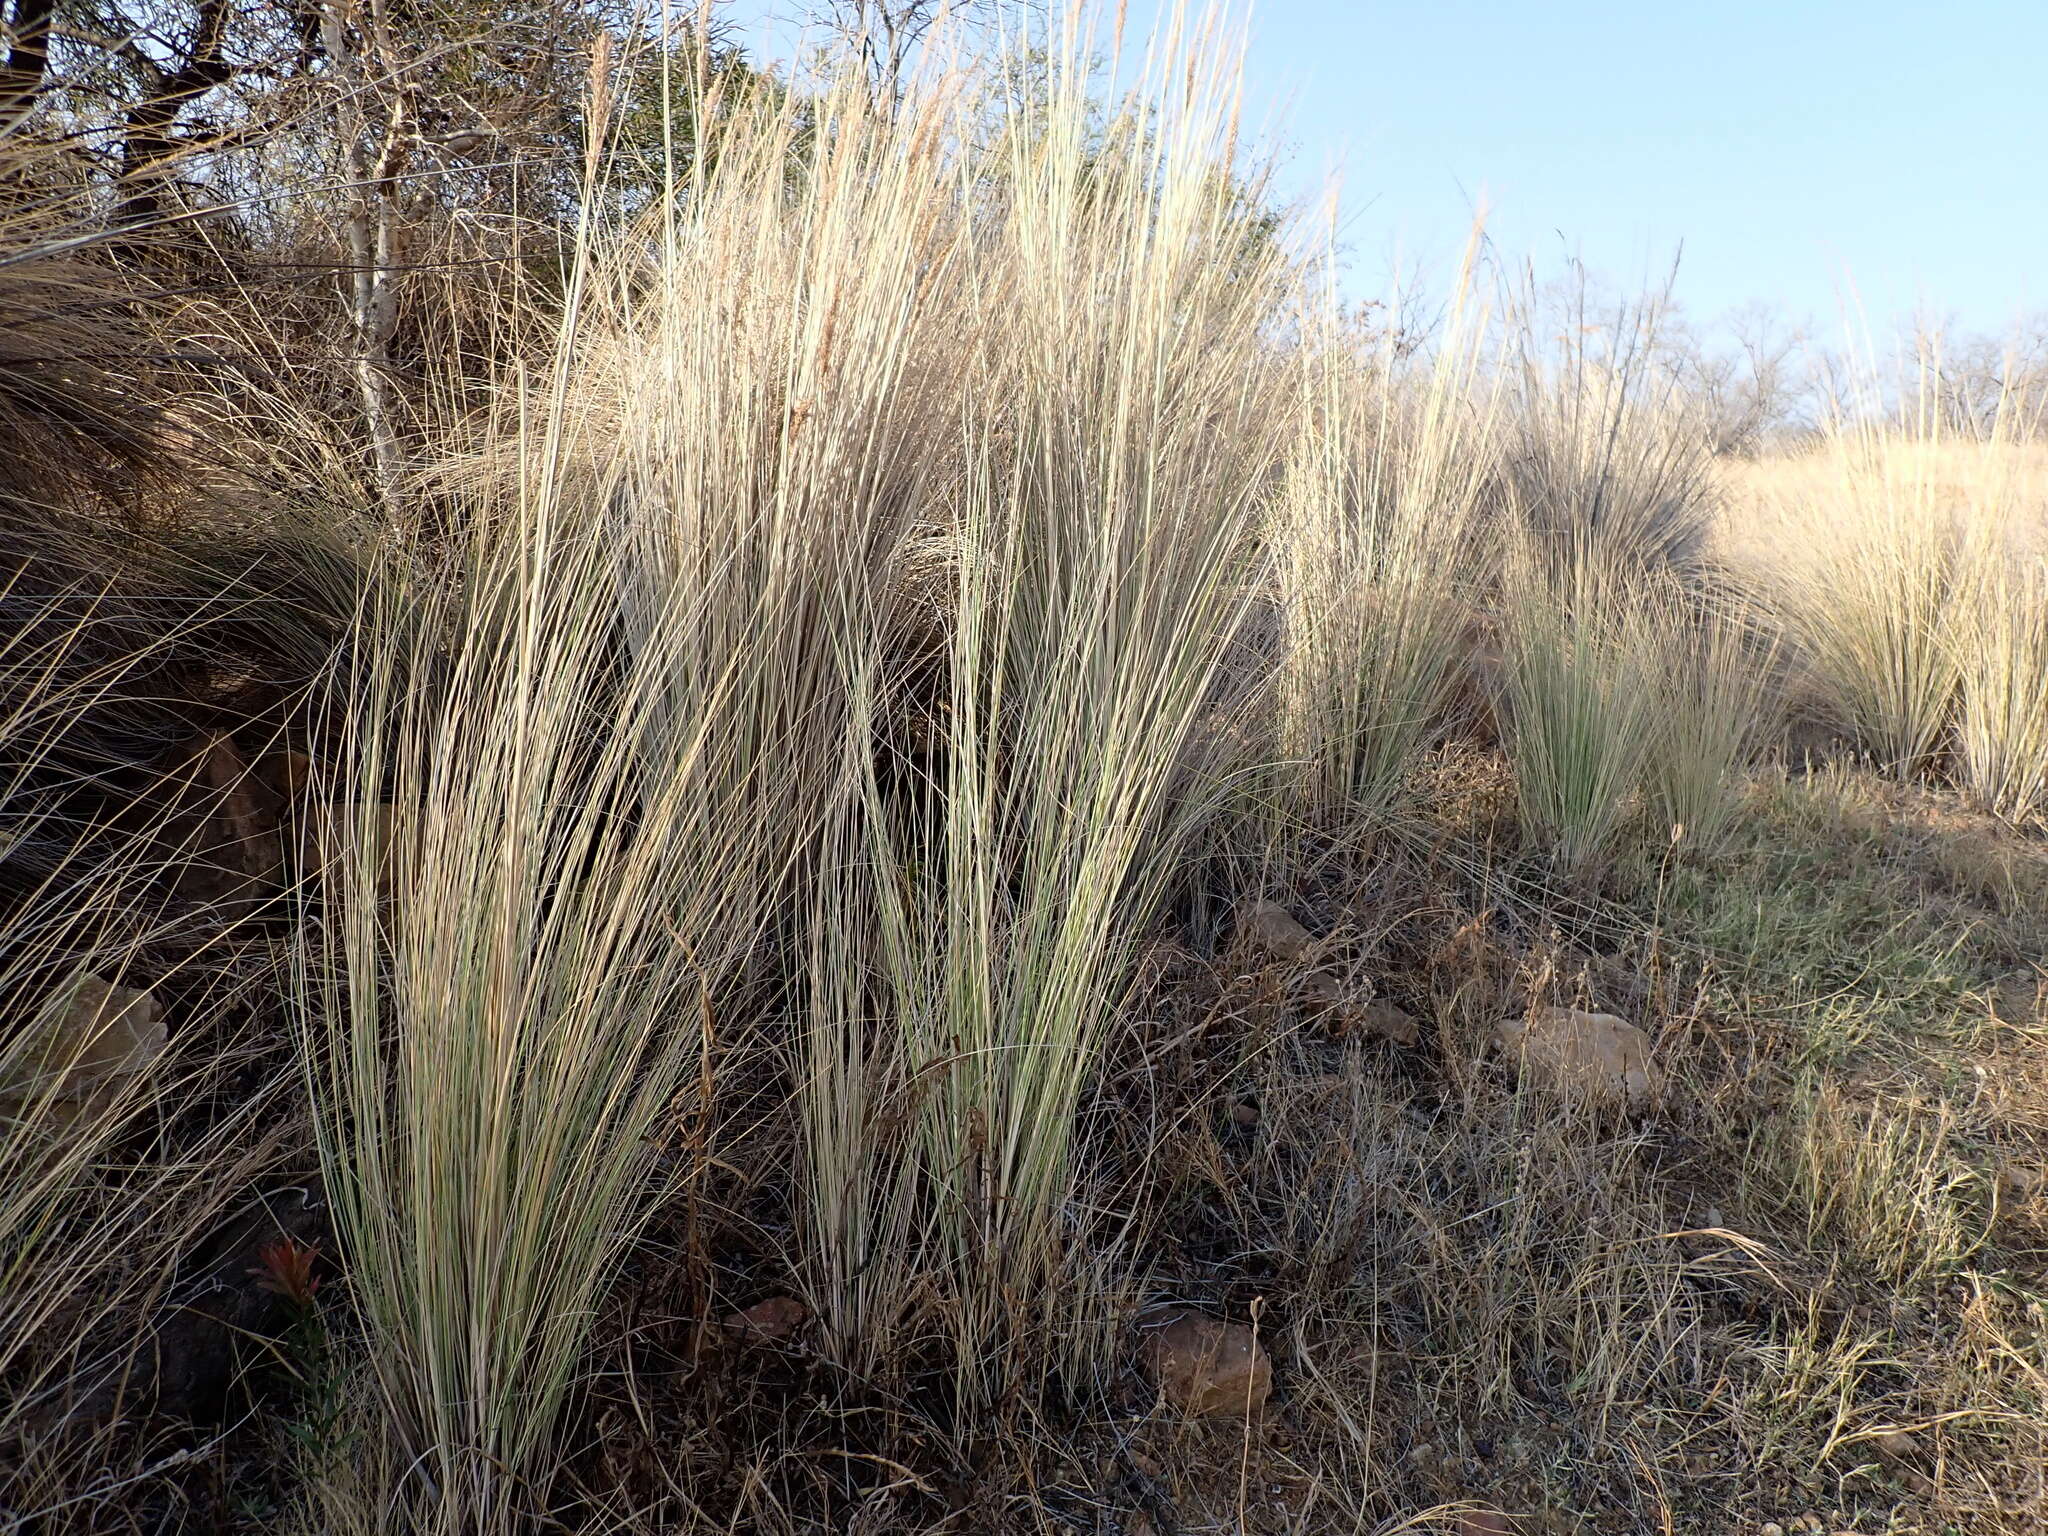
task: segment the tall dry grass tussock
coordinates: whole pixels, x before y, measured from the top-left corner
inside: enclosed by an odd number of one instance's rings
[[[2048,559],[2004,551],[1982,562],[1965,597],[1964,615],[1951,634],[1959,655],[1958,772],[1967,791],[1979,805],[2020,824],[2048,816]],[[2048,523],[2048,502],[2043,503],[2043,520]]]
[[[1475,605],[1481,596],[1493,531],[1487,526],[1500,446],[1500,394],[1480,376],[1486,324],[1460,288],[1448,327],[1419,377],[1397,360],[1391,328],[1376,359],[1356,357],[1329,320],[1330,336],[1305,352],[1301,437],[1290,456],[1274,512],[1275,598],[1285,630],[1278,679],[1278,747],[1283,759],[1299,765],[1299,795],[1325,815],[1385,818],[1421,748],[1441,726]]]
[[[970,1395],[1006,1386],[1027,1328],[1092,1299],[1059,1288],[1073,1115],[1121,983],[1124,936],[1168,869],[1180,765],[1244,603],[1264,401],[1234,369],[1272,310],[1283,260],[1215,167],[1228,123],[1206,81],[1174,112],[1090,142],[1082,83],[1057,83],[1049,108],[1019,102],[993,135],[953,83],[887,115],[851,80],[809,103],[743,102],[685,191],[615,250],[592,245],[547,383],[470,462],[478,499],[459,586],[369,613],[351,735],[338,967],[303,972],[326,1164],[375,1347],[395,1488],[452,1528],[503,1523],[545,1503],[559,1418],[596,1288],[631,1235],[660,1110],[700,1037],[697,1014],[748,1016],[740,978],[804,887],[827,809],[852,795],[869,895],[845,915],[821,908],[835,943],[874,931],[877,951],[832,958],[800,1061],[808,1216],[824,1313],[852,1359],[874,1358],[885,1315],[848,1294],[877,1232],[918,1234],[912,1256]],[[936,550],[951,587],[940,793],[901,803],[864,764],[888,596],[882,580]],[[873,1208],[870,1011],[876,998],[901,1043],[879,1091],[923,1095]],[[1124,301],[1074,306],[1076,288]]]
[[[545,1507],[562,1448],[556,1435],[601,1286],[638,1229],[677,1085],[750,1028],[750,977],[795,900],[790,881],[838,788],[850,718],[841,674],[878,635],[876,575],[892,551],[920,458],[867,404],[904,388],[899,343],[920,249],[855,252],[843,232],[883,137],[800,138],[793,112],[747,107],[727,121],[728,141],[642,230],[605,246],[592,229],[548,371],[447,474],[473,528],[445,585],[405,586],[364,617],[359,671],[350,678],[340,900],[330,902],[331,953],[309,952],[301,980],[323,1150],[378,1367],[386,1487],[339,1489],[329,1518],[359,1524],[390,1504],[448,1530],[504,1527]],[[806,205],[785,180],[808,151],[821,196]],[[762,280],[780,262],[788,286]]]
[[[957,437],[942,459],[960,467],[936,527],[949,583],[935,750],[927,766],[885,760],[861,774],[856,837],[841,857],[869,881],[846,927],[875,935],[872,993],[828,975],[809,1078],[810,1186],[823,1252],[842,1255],[820,1304],[854,1359],[877,1359],[845,1326],[856,1314],[887,1315],[868,1267],[856,1287],[848,1262],[866,1243],[905,1296],[923,1292],[922,1318],[889,1321],[946,1337],[957,1391],[979,1403],[1052,1372],[1078,1387],[1117,1326],[1111,1301],[1072,1266],[1089,1239],[1114,1240],[1080,1217],[1077,1114],[1130,978],[1130,945],[1164,890],[1205,792],[1190,760],[1206,720],[1233,692],[1224,664],[1257,587],[1258,488],[1280,445],[1271,424],[1284,377],[1264,357],[1259,336],[1287,294],[1287,254],[1245,210],[1232,156],[1230,93],[1216,58],[1191,37],[1168,37],[1148,71],[1155,111],[1126,106],[1097,137],[1090,121],[1085,39],[1069,38],[1042,96],[1005,99],[1000,132],[973,140],[964,102],[935,99],[934,139],[974,144],[934,216],[965,228],[952,342],[970,362],[943,417]],[[876,1115],[845,1110],[878,1099],[909,1125],[888,1159],[875,1160]],[[859,1049],[872,1012],[889,1021],[887,1040]]]
[[[1507,747],[1524,822],[1549,842],[1560,868],[1575,875],[1589,871],[1610,852],[1636,807],[1635,798],[1661,722],[1650,667],[1654,652],[1639,572],[1588,552],[1558,564],[1549,551],[1524,548],[1513,555],[1504,586],[1504,661],[1501,686],[1509,722]]]
[[[1601,303],[1585,270],[1574,267],[1559,297],[1543,295],[1531,275],[1507,306],[1510,350],[1502,362],[1510,390],[1504,486],[1514,524],[1558,560],[1589,551],[1608,563],[1648,567],[1691,561],[1710,527],[1715,490],[1708,432],[1698,405],[1660,355],[1659,344],[1668,323],[1668,296],[1652,295],[1636,302]]]
[[[1766,617],[1740,592],[1719,584],[1700,584],[1670,574],[1650,579],[1638,598],[1643,604],[1644,681],[1655,717],[1644,764],[1645,786],[1657,828],[1694,850],[1712,850],[1725,838],[1741,807],[1746,772],[1761,749],[1777,735],[1780,708],[1779,643]]]

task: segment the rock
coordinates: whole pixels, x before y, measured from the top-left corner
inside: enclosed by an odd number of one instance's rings
[[[0,1098],[17,1101],[56,1101],[73,1112],[86,1105],[110,1101],[133,1076],[147,1071],[167,1048],[167,1032],[157,1000],[149,990],[125,987],[86,973],[73,983],[67,997],[55,1000],[44,1010],[33,1045],[9,1065],[11,1080],[0,1086]]]
[[[1413,1017],[1398,1007],[1382,999],[1374,999],[1358,1012],[1360,1026],[1369,1032],[1404,1046],[1413,1047],[1420,1042],[1419,1025]]]
[[[775,1295],[725,1317],[721,1323],[724,1330],[748,1343],[759,1344],[782,1342],[792,1337],[809,1321],[809,1308],[797,1298]]]
[[[1776,1522],[1765,1523],[1759,1532],[1759,1536],[1785,1536],[1784,1528]]]
[[[176,864],[179,895],[215,907],[226,917],[265,903],[280,889],[283,875],[282,804],[268,783],[247,764],[228,733],[210,730],[196,736],[182,749],[168,776],[177,810],[167,821],[162,833],[169,841],[168,855]]]
[[[260,758],[255,766],[257,775],[276,797],[286,802],[300,797],[311,782],[314,767],[313,760],[306,753],[292,749],[279,749]]]
[[[1996,1167],[1996,1190],[2000,1200],[2010,1205],[2023,1205],[2029,1202],[2048,1185],[2048,1173],[2041,1168],[2028,1166],[2010,1155],[1999,1157]]]
[[[1526,1081],[1560,1095],[1600,1106],[1641,1110],[1654,1101],[1662,1088],[1662,1073],[1650,1056],[1650,1040],[1641,1030],[1614,1015],[1554,1007],[1535,1007],[1522,1019],[1505,1019],[1496,1028],[1496,1039],[1503,1050],[1516,1059]]]
[[[1923,1494],[1933,1491],[1934,1483],[1916,1466],[1920,1459],[1921,1442],[1909,1431],[1895,1429],[1880,1432],[1866,1437],[1860,1444],[1867,1444],[1885,1465],[1891,1476],[1900,1484]]]
[[[87,974],[72,990],[61,1029],[80,1044],[76,1055],[69,1060],[64,1091],[75,1097],[84,1096],[105,1079],[146,1071],[167,1047],[167,1032],[158,1001],[150,991],[111,983]]]
[[[1160,1394],[1181,1412],[1198,1417],[1243,1417],[1257,1414],[1269,1399],[1272,1383],[1271,1361],[1251,1329],[1191,1312],[1179,1312],[1150,1332],[1143,1349],[1148,1370]]]
[[[1240,936],[1253,947],[1277,958],[1299,960],[1310,958],[1316,943],[1306,929],[1285,909],[1270,900],[1261,900],[1253,905],[1239,920],[1238,929]]]
[[[1475,1509],[1461,1512],[1456,1529],[1458,1536],[1516,1536],[1516,1526],[1509,1516],[1499,1511],[1491,1509]]]
[[[1257,1106],[1249,1102],[1240,1102],[1232,1107],[1231,1116],[1234,1123],[1242,1127],[1251,1127],[1257,1125],[1260,1119],[1260,1112]]]

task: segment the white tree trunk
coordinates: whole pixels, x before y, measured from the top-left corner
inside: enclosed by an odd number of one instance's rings
[[[398,66],[382,0],[369,0],[368,15],[359,21],[360,48],[350,36],[355,7],[344,2],[322,11],[322,39],[333,65],[342,103],[338,111],[349,209],[343,229],[349,261],[349,303],[352,348],[351,363],[367,433],[376,488],[387,526],[402,526],[405,458],[391,367],[390,344],[396,320],[398,266],[403,257],[404,209],[400,177],[410,157],[414,138],[414,84],[404,79]]]

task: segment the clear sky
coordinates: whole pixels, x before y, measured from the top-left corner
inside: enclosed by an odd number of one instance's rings
[[[1456,261],[1474,208],[1484,201],[1497,248],[1553,271],[1568,253],[1624,284],[1662,275],[1683,242],[1678,296],[1701,321],[1756,299],[1836,332],[1847,293],[1878,328],[1924,308],[1976,329],[2002,330],[2023,312],[2048,310],[2048,0],[1378,0],[1253,0],[1248,74],[1250,117],[1285,154],[1287,189],[1311,197],[1330,173],[1339,175],[1354,288],[1376,292],[1392,260],[1441,269]],[[800,9],[799,0],[735,0],[735,20]],[[746,25],[742,31],[768,58],[787,48],[788,30]],[[1130,0],[1131,23],[1141,24],[1157,0]]]

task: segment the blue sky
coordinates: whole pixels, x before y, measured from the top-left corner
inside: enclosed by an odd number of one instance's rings
[[[1252,6],[1248,115],[1284,153],[1286,188],[1306,198],[1337,172],[1354,289],[1377,293],[1392,262],[1440,271],[1456,260],[1474,209],[1483,199],[1497,248],[1553,271],[1569,253],[1624,284],[1661,276],[1683,242],[1678,296],[1699,320],[1760,299],[1836,334],[1848,296],[1878,329],[1920,310],[1952,315],[1968,328],[2002,330],[2019,314],[2048,309],[2048,0],[1501,0],[1264,0]],[[790,33],[749,19],[801,10],[800,0],[737,0],[730,13],[762,54],[784,52]],[[1135,25],[1157,0],[1130,0]]]

